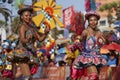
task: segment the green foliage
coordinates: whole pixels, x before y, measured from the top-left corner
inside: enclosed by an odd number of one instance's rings
[[[99,10],[100,11],[108,10],[111,11],[111,9],[114,9],[112,8],[117,9],[115,8],[120,7],[120,1],[116,2],[114,2],[105,4],[100,7]]]
[[[107,12],[108,10],[108,15],[107,16],[109,25],[110,27],[113,22],[112,18],[113,20],[113,18],[111,14],[113,11],[113,9],[116,10],[117,13],[117,8],[120,7],[120,1],[117,2],[114,2],[105,4],[100,7],[99,10],[100,12],[101,10],[101,12],[106,10]]]
[[[0,21],[0,27],[5,24],[5,22],[1,20]]]
[[[11,23],[11,28],[12,32],[17,34],[18,25],[20,21],[19,17],[17,17],[19,16],[15,17],[13,21]]]

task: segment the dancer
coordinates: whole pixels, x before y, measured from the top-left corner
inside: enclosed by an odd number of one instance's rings
[[[32,17],[33,9],[29,7],[28,9],[28,7],[24,7],[24,8],[18,10],[18,14],[20,15],[20,22],[18,27],[19,37],[19,43],[17,47],[17,49],[18,49],[22,50],[24,55],[29,55],[28,59],[26,58],[25,57],[22,61],[18,62],[19,65],[21,69],[22,73],[23,76],[25,80],[28,79],[32,79],[31,76],[30,70],[29,63],[28,63],[31,57],[31,56],[35,54],[34,42],[37,40],[41,41],[40,42],[44,40],[49,32],[49,28],[47,27],[46,26],[45,33],[43,34],[39,33],[36,28],[33,24],[31,18],[32,20]]]
[[[81,35],[80,34],[80,39],[82,42],[83,40],[85,44],[83,45],[85,45],[81,55],[77,57],[73,63],[74,68],[79,69],[81,69],[86,68],[87,70],[87,75],[89,79],[87,80],[98,80],[98,73],[97,66],[106,65],[106,61],[99,53],[99,49],[103,44],[104,46],[105,40],[103,36],[102,32],[99,31],[97,27],[98,21],[100,18],[100,16],[94,12],[90,12],[85,15],[85,19],[88,20],[88,27],[84,30],[83,31]]]

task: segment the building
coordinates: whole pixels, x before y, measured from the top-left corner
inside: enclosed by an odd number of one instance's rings
[[[97,4],[98,2],[100,5],[97,10],[98,13],[100,14],[101,18],[105,18],[107,16],[108,12],[106,11],[101,12],[99,11],[99,7],[103,6],[102,5],[114,2],[116,2],[120,1],[120,0],[95,0]],[[113,8],[113,12],[112,15],[114,16],[116,13]]]
[[[99,5],[96,11],[99,15],[100,13],[101,18],[99,22],[99,25],[102,29],[104,25],[104,28],[109,26],[107,17],[108,15],[108,11],[107,10],[102,12],[100,11],[99,10],[99,9],[102,5],[114,2],[116,2],[120,1],[120,0],[95,0],[98,5],[99,3]],[[111,13],[115,20],[116,16],[116,13],[114,9],[113,8],[113,12]],[[113,24],[112,26],[114,26]]]

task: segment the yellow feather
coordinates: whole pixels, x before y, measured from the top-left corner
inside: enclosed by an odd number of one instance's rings
[[[79,53],[79,50],[77,49],[74,54],[75,54],[75,58],[78,57]]]

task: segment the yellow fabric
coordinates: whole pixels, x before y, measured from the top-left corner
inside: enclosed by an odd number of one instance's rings
[[[52,18],[49,23],[51,27],[49,28],[52,29],[56,27],[55,22],[53,19],[54,18]]]
[[[41,26],[41,28],[39,30],[40,33],[44,33],[44,31],[46,27],[47,26]]]
[[[75,58],[79,56],[79,50],[77,49],[74,54],[75,54]]]
[[[51,6],[52,7],[56,6],[56,2],[53,2]]]
[[[53,55],[52,53],[50,59],[53,59],[51,60],[55,59],[54,53]]]
[[[62,12],[58,9],[54,9],[54,15],[59,17],[63,16],[62,15]],[[58,15],[56,15],[56,14],[57,14]]]
[[[34,7],[33,9],[34,11],[38,11],[42,10],[42,4],[44,3],[38,2],[33,5]]]
[[[39,14],[31,19],[33,20],[33,21],[38,28],[45,17],[44,14]]]
[[[101,54],[108,54],[110,52],[108,51],[110,50],[101,48],[100,51]]]
[[[53,0],[48,0],[48,4],[50,7],[53,3]]]
[[[43,9],[45,9],[48,5],[47,1],[45,0],[42,1],[43,5]]]

